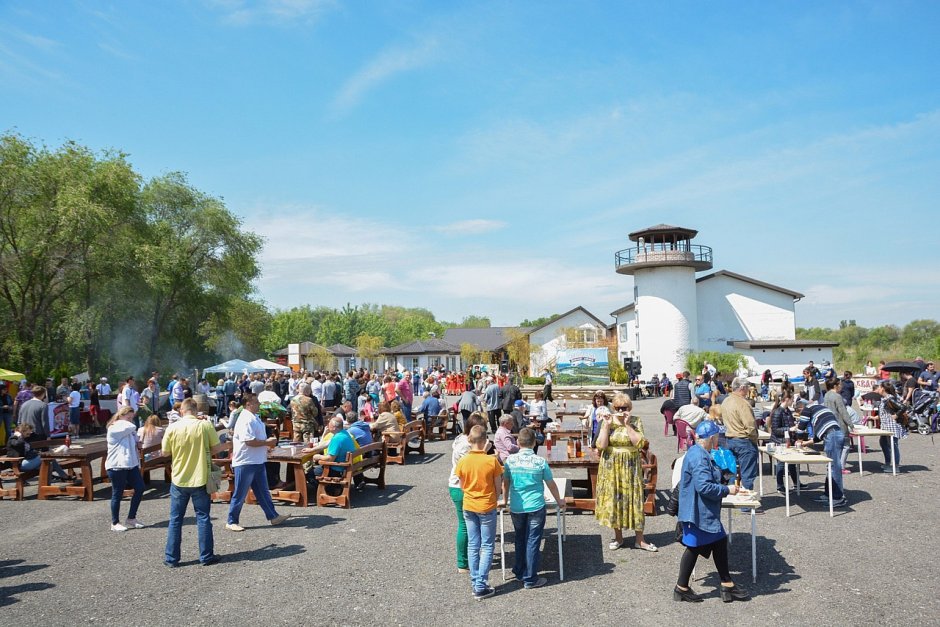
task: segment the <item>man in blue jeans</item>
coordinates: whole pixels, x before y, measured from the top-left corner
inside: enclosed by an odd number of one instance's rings
[[[241,511],[250,488],[270,525],[279,525],[289,518],[289,515],[277,515],[269,490],[265,467],[268,449],[277,446],[277,437],[267,437],[265,425],[257,416],[260,404],[256,395],[249,393],[243,399],[243,408],[235,427],[233,437],[232,465],[235,483],[229,509],[226,529],[235,532],[245,531],[239,523]]]
[[[825,405],[809,405],[805,399],[797,398],[794,404],[794,413],[799,413],[800,417],[797,427],[797,437],[802,440],[808,439],[811,427],[813,442],[823,442],[825,455],[832,460],[830,465],[831,469],[832,497],[834,508],[847,505],[843,489],[843,478],[841,460],[841,454],[846,435],[843,431],[835,414]],[[826,494],[816,497],[815,501],[823,503],[829,503],[828,482],[824,484]]]
[[[167,428],[162,441],[162,454],[172,458],[170,496],[170,513],[164,562],[168,567],[179,566],[182,525],[190,500],[192,500],[197,524],[200,562],[204,567],[218,562],[220,558],[214,552],[214,543],[210,513],[210,498],[206,488],[209,477],[209,452],[217,452],[222,448],[217,432],[210,422],[195,418],[197,408],[195,400],[189,398],[182,402],[180,412],[182,417]]]
[[[560,497],[547,461],[533,453],[536,440],[534,431],[529,428],[522,428],[519,433],[517,443],[520,448],[519,452],[509,455],[504,464],[503,493],[509,495],[509,503],[515,538],[515,560],[513,572],[517,580],[522,581],[526,589],[538,588],[547,584],[547,579],[538,575],[541,554],[540,549],[546,515],[543,484],[547,487],[560,508],[565,510],[565,503]]]
[[[758,437],[755,419],[750,402],[746,399],[750,383],[744,378],[736,378],[732,383],[732,392],[721,403],[722,421],[726,429],[726,442],[729,449],[735,456],[741,475],[742,484],[746,489],[751,490],[758,473]]]

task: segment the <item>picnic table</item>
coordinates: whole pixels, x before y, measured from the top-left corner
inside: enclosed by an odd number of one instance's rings
[[[304,446],[296,445],[294,449],[290,446],[279,446],[270,450],[268,457],[268,462],[277,462],[286,464],[288,468],[288,478],[293,470],[294,490],[277,489],[270,491],[272,499],[290,502],[302,507],[309,506],[309,501],[304,463],[310,460],[314,453],[310,452],[306,453],[300,452]],[[249,493],[249,502],[254,502],[253,494]],[[295,449],[298,453],[292,453]]]
[[[92,501],[94,497],[93,484],[93,475],[91,464],[96,459],[101,459],[101,476],[105,476],[104,459],[107,454],[108,446],[106,441],[99,441],[86,444],[74,444],[67,449],[60,451],[58,447],[40,453],[41,461],[37,499],[42,500],[59,496],[77,496],[86,501]],[[82,486],[62,485],[50,485],[51,469],[52,463],[56,459],[72,466],[76,466],[81,470]]]
[[[567,508],[590,511],[594,511],[596,502],[595,498],[599,460],[599,456],[596,450],[591,448],[582,449],[582,457],[569,457],[566,445],[559,443],[549,451],[546,446],[539,446],[538,455],[546,459],[550,468],[585,468],[587,472],[587,479],[576,479],[571,481],[572,487],[585,488],[588,492],[587,498],[566,497]]]

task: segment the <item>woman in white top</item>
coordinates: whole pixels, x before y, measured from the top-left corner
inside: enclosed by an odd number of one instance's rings
[[[111,508],[112,521],[111,530],[121,532],[131,529],[139,529],[145,526],[136,519],[138,508],[143,495],[144,485],[139,465],[137,428],[134,423],[135,412],[128,406],[123,406],[107,424],[107,439],[108,449],[105,466],[112,485]],[[128,485],[134,490],[126,523],[122,525],[119,519],[119,509],[124,490]]]
[[[72,386],[68,396],[69,402],[69,432],[74,440],[79,437],[81,404],[80,385],[75,382]]]
[[[873,376],[877,374],[877,370],[874,366],[871,360],[868,360],[865,367],[865,376]]]

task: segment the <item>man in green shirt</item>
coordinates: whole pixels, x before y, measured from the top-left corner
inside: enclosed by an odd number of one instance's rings
[[[182,524],[190,500],[192,500],[197,524],[200,561],[204,567],[218,562],[220,558],[214,552],[214,543],[210,513],[211,500],[206,489],[209,477],[210,451],[214,453],[222,448],[216,430],[209,421],[196,418],[196,403],[192,398],[183,400],[180,411],[182,417],[167,428],[162,441],[162,453],[172,458],[170,496],[170,514],[164,563],[170,567],[179,566]]]

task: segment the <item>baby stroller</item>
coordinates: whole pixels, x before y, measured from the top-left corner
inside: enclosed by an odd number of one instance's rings
[[[940,394],[934,391],[918,389],[913,392],[912,399],[911,408],[908,413],[911,427],[916,426],[918,433],[923,434],[929,434],[937,431],[938,424],[938,417],[940,417],[940,410],[938,410],[938,399],[940,399]]]

